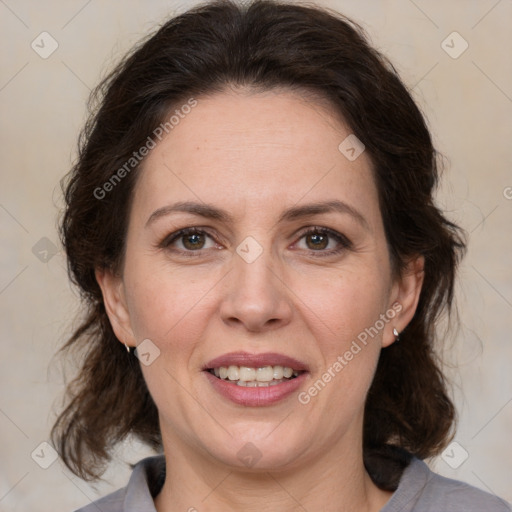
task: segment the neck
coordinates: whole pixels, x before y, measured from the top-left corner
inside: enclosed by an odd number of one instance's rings
[[[179,443],[167,444],[164,439],[166,458],[166,478],[163,488],[154,501],[158,512],[196,511],[200,512],[235,511],[260,512],[264,503],[265,508],[278,512],[293,512],[309,510],[321,510],[327,512],[378,512],[392,496],[391,492],[381,490],[374,484],[364,468],[360,443],[349,443],[319,455],[314,459],[291,468],[269,471],[253,469],[242,469],[220,464],[212,458],[203,455]]]

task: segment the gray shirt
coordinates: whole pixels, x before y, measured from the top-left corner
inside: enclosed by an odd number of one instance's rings
[[[464,483],[443,477],[431,471],[427,465],[420,459],[413,457],[403,472],[397,488],[388,502],[380,512],[512,512],[512,507],[500,498]],[[165,460],[163,454],[142,459],[135,466],[127,486],[103,498],[80,509],[75,512],[156,512],[153,499],[160,490],[165,478]]]

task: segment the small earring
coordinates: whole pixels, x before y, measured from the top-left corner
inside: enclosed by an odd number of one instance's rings
[[[130,353],[130,348],[125,342],[125,346],[128,353]]]
[[[399,333],[395,327],[393,330],[393,333],[397,342],[399,339]]]

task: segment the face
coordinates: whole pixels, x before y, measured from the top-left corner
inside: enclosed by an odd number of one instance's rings
[[[394,342],[393,328],[401,331],[413,315],[421,283],[415,273],[399,280],[393,278],[370,160],[365,151],[353,161],[337,148],[352,131],[328,111],[292,92],[275,91],[255,94],[229,92],[198,99],[198,105],[150,152],[139,175],[130,214],[124,263],[121,274],[97,273],[114,330],[121,341],[134,347],[144,341],[145,364],[141,365],[150,392],[158,408],[164,444],[222,464],[239,467],[248,466],[246,455],[258,458],[258,468],[291,468],[330,453],[345,454],[360,447],[365,396],[372,380],[381,348]]]

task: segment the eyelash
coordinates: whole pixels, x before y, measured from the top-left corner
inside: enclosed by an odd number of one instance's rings
[[[343,235],[331,229],[323,227],[313,226],[302,232],[299,237],[298,240],[312,234],[319,234],[333,238],[341,245],[337,249],[325,250],[308,250],[315,257],[325,257],[338,254],[345,250],[349,250],[353,249],[353,245],[351,241]],[[174,249],[170,248],[171,244],[185,236],[194,234],[205,235],[213,239],[214,237],[207,231],[200,228],[191,227],[182,229],[167,236],[162,241],[158,246],[160,248],[180,253],[189,257],[194,257],[201,256],[202,251],[209,249],[190,250]]]

